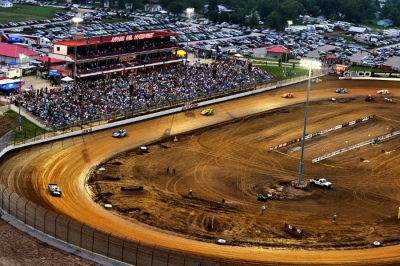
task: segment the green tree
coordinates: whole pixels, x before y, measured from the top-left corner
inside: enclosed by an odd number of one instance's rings
[[[229,22],[233,24],[237,24],[239,23],[239,19],[237,14],[235,13],[231,14],[230,13]]]
[[[219,20],[219,14],[217,10],[213,10],[211,11],[210,11],[208,15],[208,19],[214,23],[217,23]]]
[[[206,1],[204,0],[186,0],[185,2],[185,6],[194,8],[196,12],[200,12],[199,13],[203,12],[204,6],[206,3]]]
[[[208,3],[208,10],[209,14],[210,12],[216,10],[214,11],[219,11],[218,8],[218,4],[219,6],[218,0],[209,0]]]
[[[178,15],[182,14],[184,12],[185,8],[184,4],[180,2],[172,2],[172,3],[168,5],[167,10],[173,14]]]
[[[319,7],[321,11],[322,15],[323,15],[327,18],[341,19],[341,18],[340,14],[343,13],[344,9],[342,4],[346,1],[328,0],[320,0],[317,4]]]
[[[277,11],[273,11],[268,17],[268,25],[273,29],[280,30],[282,26],[282,20],[280,16]]]
[[[250,16],[249,21],[250,28],[251,27],[253,28],[259,24],[258,22],[259,20],[258,16],[254,13]]]
[[[219,20],[220,24],[222,22],[229,22],[229,16],[230,16],[228,12],[220,12],[219,15]]]
[[[261,19],[265,19],[266,18],[274,11],[278,8],[281,2],[280,0],[261,0],[255,5],[256,7]]]
[[[372,4],[373,3],[369,0],[347,0],[342,3],[343,7],[344,20],[347,21],[352,22],[359,23],[364,20],[373,18],[374,14],[373,14],[376,10]]]

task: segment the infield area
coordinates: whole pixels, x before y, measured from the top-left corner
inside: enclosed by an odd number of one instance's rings
[[[375,102],[365,102],[362,89],[354,88],[334,101],[329,97],[310,103],[307,132],[311,134],[369,116],[372,118],[353,125],[349,125],[312,138],[306,141],[304,174],[302,178],[307,181],[311,178],[326,178],[333,183],[332,191],[310,186],[303,191],[291,187],[290,182],[297,179],[301,146],[300,142],[268,152],[268,147],[302,137],[304,102],[234,119],[226,122],[174,136],[168,136],[154,143],[148,144],[145,152],[138,148],[119,154],[96,167],[89,183],[94,191],[96,201],[101,204],[112,203],[114,209],[127,219],[134,220],[193,239],[215,243],[218,238],[226,238],[228,245],[241,246],[258,246],[280,248],[318,249],[359,248],[371,247],[375,240],[387,246],[399,242],[397,235],[399,223],[397,212],[400,205],[398,173],[400,172],[398,136],[348,151],[317,163],[311,163],[311,159],[334,151],[399,130],[398,103],[387,101],[377,96]],[[283,230],[284,222],[302,229],[303,237],[299,239]],[[258,194],[266,194],[276,192],[279,198],[265,203],[256,200]],[[198,109],[185,112],[187,119],[209,119],[200,116]],[[144,190],[121,191],[121,187],[132,188],[143,185]],[[228,110],[216,107],[215,115]],[[332,86],[326,79],[320,86]],[[339,216],[335,224],[332,219],[335,213]],[[260,212],[263,204],[267,207],[265,213]],[[312,92],[313,96],[321,96],[320,92]],[[187,192],[193,190],[192,198]]]

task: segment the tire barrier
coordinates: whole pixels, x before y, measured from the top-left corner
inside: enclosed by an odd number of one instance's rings
[[[334,156],[351,150],[367,145],[372,144],[374,144],[385,139],[393,137],[400,134],[400,131],[396,131],[382,136],[373,138],[374,139],[369,140],[338,150],[328,154],[326,154],[317,158],[313,159],[312,158],[312,163],[318,162],[323,160]]]
[[[370,119],[375,118],[375,115],[371,115],[366,117],[365,117],[351,121],[350,122],[339,125],[336,126],[328,129],[322,130],[322,131],[306,135],[305,140],[309,139],[313,137],[325,134],[331,131],[335,130],[358,123],[370,120]],[[297,138],[293,140],[277,145],[270,147],[268,151],[274,151],[274,150],[286,147],[289,145],[300,142],[304,138],[300,137],[302,138]]]

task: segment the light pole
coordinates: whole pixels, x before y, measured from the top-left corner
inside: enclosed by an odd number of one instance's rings
[[[22,53],[19,53],[20,64],[19,65],[20,76],[19,87],[19,103],[18,110],[19,108],[18,119],[18,132],[22,131],[21,130],[21,110],[22,92],[22,68],[21,63],[22,65],[22,59],[27,58],[27,55],[25,53],[21,52]]]
[[[285,69],[284,67],[285,74],[286,76],[287,71],[286,73],[287,59],[287,53],[285,53]],[[291,25],[294,23],[290,20],[287,21],[287,22],[289,26],[288,32],[290,35],[290,25]]]
[[[191,14],[195,12],[193,11],[196,9],[192,8],[186,8],[186,13],[188,17],[189,22],[191,18]]]
[[[75,40],[74,57],[74,76],[73,74],[74,82],[74,88],[76,88],[76,80],[77,72],[76,68],[77,54],[77,39],[78,27],[78,23],[83,21],[83,19],[82,18],[77,16],[78,17],[74,17],[72,20],[75,24]]]
[[[304,67],[308,67],[308,84],[306,98],[305,114],[304,117],[303,132],[302,139],[301,152],[299,168],[297,184],[299,188],[302,188],[306,186],[302,181],[302,177],[304,166],[304,153],[305,145],[306,131],[308,112],[309,101],[310,85],[311,81],[312,69],[320,69],[322,65],[320,61],[311,59],[305,59],[300,61],[300,66]]]

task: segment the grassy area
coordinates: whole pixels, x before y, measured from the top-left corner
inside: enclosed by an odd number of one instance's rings
[[[21,130],[19,133],[17,127],[14,131],[14,142],[17,143],[22,142],[28,139],[30,139],[43,134],[47,132],[43,129],[32,123],[24,117],[22,115],[21,124]],[[12,112],[13,111],[9,111],[4,114],[4,115],[3,119],[7,119],[8,121],[12,121],[17,124],[18,118],[18,113]]]
[[[39,6],[22,5],[18,4],[13,4],[13,7],[9,8],[4,8],[0,9],[0,23],[2,24],[10,22],[17,22],[31,20],[39,20],[53,18],[55,13],[57,13],[64,10],[62,8],[46,6],[41,7]]]
[[[244,56],[243,59],[255,60],[253,64],[258,67],[266,71],[277,78],[279,80],[289,79],[294,77],[294,75],[293,74],[286,76],[288,75],[283,75],[283,72],[295,69],[296,76],[300,76],[308,74],[308,70],[304,68],[299,67],[299,62],[291,62],[289,61],[286,65],[286,69],[284,64],[280,67],[278,63],[278,59],[262,58]]]

